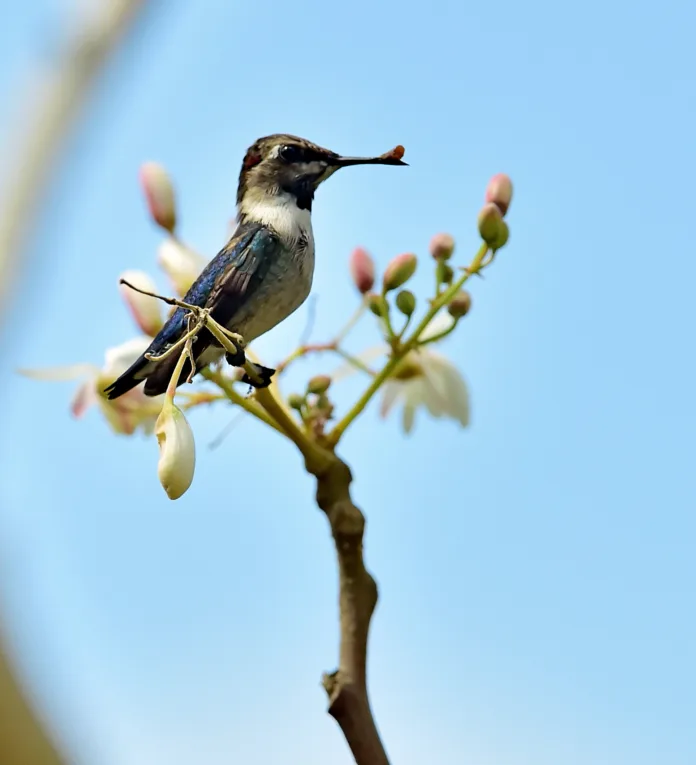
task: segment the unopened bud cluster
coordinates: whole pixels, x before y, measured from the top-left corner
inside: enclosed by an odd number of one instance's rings
[[[309,380],[304,395],[293,393],[288,396],[287,402],[290,407],[297,411],[303,423],[317,435],[323,434],[326,423],[332,418],[334,408],[327,395],[332,381],[331,376],[321,374],[313,377]]]
[[[478,230],[483,240],[495,252],[507,243],[509,236],[509,228],[504,218],[508,211],[512,199],[513,189],[511,180],[506,174],[500,173],[492,177],[488,184],[485,194],[485,203],[479,212],[478,221]]]

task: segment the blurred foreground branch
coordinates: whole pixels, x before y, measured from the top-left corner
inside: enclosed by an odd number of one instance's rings
[[[12,765],[63,765],[64,761],[58,753],[31,709],[27,700],[11,670],[7,655],[0,644],[0,762]]]
[[[15,164],[6,174],[0,213],[0,306],[7,309],[12,284],[16,279],[26,238],[36,216],[52,171],[74,119],[89,95],[90,89],[106,62],[146,4],[146,0],[103,0],[93,3],[85,14],[70,19],[71,38],[64,46],[63,53],[42,76],[42,80],[28,89],[28,102],[21,111],[6,155]],[[12,671],[7,654],[0,642],[0,762],[9,765],[61,765],[65,762],[46,733]]]
[[[39,83],[27,83],[28,101],[20,113],[5,156],[14,163],[6,177],[0,209],[0,306],[6,309],[11,285],[17,276],[25,241],[46,189],[52,171],[74,119],[90,93],[90,89],[106,62],[146,4],[146,0],[100,0],[91,3],[85,14],[70,19],[71,38],[63,44],[63,52],[57,60],[51,61],[51,68],[42,74]]]

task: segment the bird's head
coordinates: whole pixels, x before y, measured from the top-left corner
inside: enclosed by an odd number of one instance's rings
[[[344,157],[299,137],[283,134],[276,134],[258,139],[247,151],[242,166],[239,179],[237,202],[241,211],[246,200],[251,201],[250,197],[255,201],[262,197],[289,197],[295,199],[299,209],[310,210],[314,194],[319,185],[341,167],[369,164],[396,165],[407,165],[401,159],[403,151],[401,146],[383,155],[372,157]]]

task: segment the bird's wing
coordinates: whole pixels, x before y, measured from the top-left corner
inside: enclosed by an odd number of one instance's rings
[[[278,242],[274,234],[258,224],[247,224],[239,227],[235,234],[204,269],[184,297],[183,302],[211,309],[211,316],[221,324],[226,325],[265,276],[271,262],[271,252]],[[178,358],[176,353],[160,362],[147,361],[144,354],[120,377],[105,390],[109,398],[117,398],[146,379],[145,395],[157,395],[165,391]],[[187,309],[177,307],[145,352],[150,355],[158,355],[163,353],[181,338],[187,330]],[[198,359],[213,340],[209,332],[201,331],[193,346],[194,358]],[[187,377],[190,369],[186,363],[179,385]]]

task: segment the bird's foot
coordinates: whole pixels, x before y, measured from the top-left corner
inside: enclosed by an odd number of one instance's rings
[[[262,389],[267,387],[271,384],[272,378],[276,371],[275,369],[269,368],[262,365],[253,363],[252,365],[260,381],[253,380],[246,372],[240,381],[244,382],[257,389]]]
[[[252,379],[246,372],[240,379],[240,381],[246,383],[255,388],[259,389],[268,387],[271,383],[271,380],[276,370],[251,362],[256,373],[256,377],[261,379],[258,381]],[[234,354],[229,352],[225,354],[225,359],[231,366],[238,367],[244,367],[248,360],[244,352],[241,350]]]
[[[238,367],[243,367],[247,360],[244,351],[239,348],[235,354],[228,352],[224,355],[226,360],[231,366]]]

